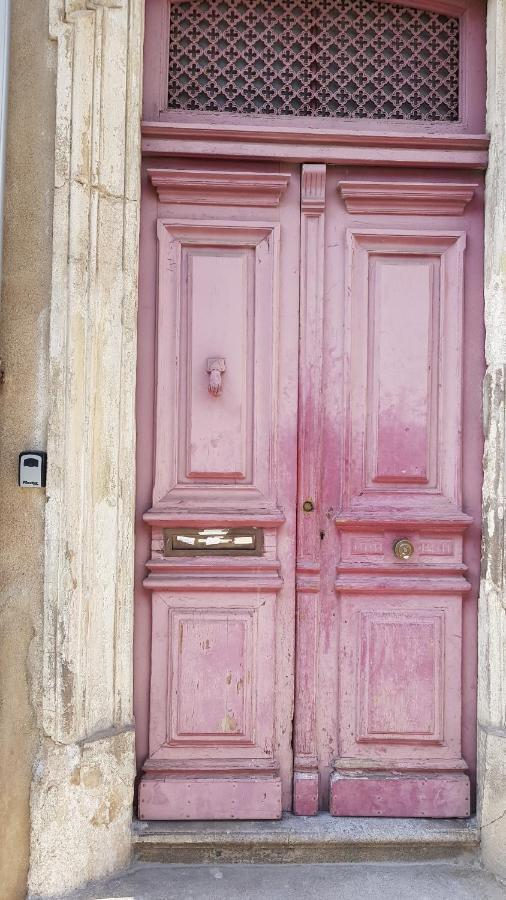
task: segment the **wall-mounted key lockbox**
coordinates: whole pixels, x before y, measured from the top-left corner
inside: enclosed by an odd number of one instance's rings
[[[46,483],[47,457],[47,453],[40,451],[34,451],[32,452],[24,452],[19,455],[19,469],[18,482],[20,487],[45,487]]]

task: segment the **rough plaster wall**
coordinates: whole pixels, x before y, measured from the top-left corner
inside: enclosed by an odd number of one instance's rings
[[[130,859],[130,829],[132,810],[133,731],[109,734],[77,744],[56,744],[45,738],[37,758],[32,789],[32,837],[29,884],[31,898],[48,897],[58,898],[76,886],[125,866]]]
[[[27,4],[27,0],[12,0],[12,20],[6,180],[3,284],[0,314],[0,355],[5,363],[6,379],[0,390],[0,775],[3,824],[0,846],[0,896],[14,900],[25,896],[29,846],[29,800],[32,764],[36,742],[36,715],[31,703],[32,685],[30,672],[40,671],[40,644],[43,586],[44,491],[17,488],[17,455],[21,450],[45,448],[46,419],[48,318],[51,287],[52,231],[52,190],[54,171],[55,48],[48,35],[48,4],[43,0]]]
[[[488,75],[487,126],[491,135],[490,155],[486,191],[485,254],[485,314],[487,334],[486,347],[487,371],[484,388],[485,430],[486,435],[484,477],[483,560],[479,618],[478,783],[482,852],[485,865],[501,876],[506,876],[506,597],[505,552],[506,401],[506,190],[505,163],[506,141],[506,0],[490,0],[488,7],[487,46]]]

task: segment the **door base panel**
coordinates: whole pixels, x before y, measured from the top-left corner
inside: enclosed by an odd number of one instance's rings
[[[470,785],[468,776],[462,773],[452,774],[387,774],[376,773],[350,774],[334,773],[331,777],[330,812],[333,816],[421,817],[436,818],[466,817],[470,815]]]
[[[139,818],[145,820],[210,820],[233,819],[280,819],[282,814],[281,795],[281,779],[277,777],[248,776],[241,777],[197,777],[193,778],[144,776],[141,781],[139,792]]]
[[[294,777],[293,806],[294,814],[300,816],[317,816],[319,809],[319,777],[318,773],[305,773],[295,772]]]

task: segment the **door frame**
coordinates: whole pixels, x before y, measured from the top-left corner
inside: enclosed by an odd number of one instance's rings
[[[151,677],[151,661],[158,666],[162,657],[159,630],[156,631],[158,652],[150,657],[151,625],[151,595],[155,608],[162,598],[152,591],[170,590],[173,595],[182,589],[191,594],[197,589],[192,579],[194,565],[187,564],[182,580],[171,581],[171,562],[161,552],[161,527],[177,524],[175,517],[180,524],[221,522],[219,507],[226,502],[218,481],[212,490],[218,490],[210,519],[205,512],[205,489],[198,485],[200,500],[196,507],[192,492],[195,486],[179,484],[172,455],[173,439],[167,440],[166,434],[175,434],[181,422],[184,434],[187,412],[186,401],[181,399],[177,419],[157,421],[155,368],[158,366],[162,397],[172,396],[176,389],[165,384],[165,362],[167,352],[182,362],[184,371],[184,349],[179,354],[176,348],[175,326],[165,320],[164,307],[157,313],[155,299],[157,292],[162,296],[179,297],[173,275],[171,275],[171,287],[167,283],[162,261],[165,258],[167,230],[172,234],[184,225],[189,241],[196,228],[200,234],[205,220],[205,234],[219,226],[219,216],[229,219],[236,206],[229,207],[219,186],[227,183],[227,199],[246,177],[250,183],[246,199],[239,192],[234,201],[242,211],[236,214],[242,222],[244,215],[249,219],[257,192],[268,178],[271,183],[289,178],[287,166],[278,174],[276,161],[255,163],[255,172],[248,171],[248,165],[240,161],[179,158],[174,163],[169,156],[162,167],[150,157],[144,158],[143,216],[141,225],[141,290],[143,312],[139,321],[139,372],[144,374],[138,385],[138,524],[136,545],[137,571],[136,630],[136,721],[138,770],[147,774],[141,778],[140,817],[149,818],[148,808],[156,819],[162,812],[156,791],[162,791],[162,762],[165,767],[163,777],[175,777],[169,758],[174,762],[177,757],[177,742],[160,751],[155,761],[152,741],[147,742],[150,729],[149,698],[158,697],[155,708],[158,718],[163,704],[160,692]],[[426,185],[420,171],[357,167],[355,174],[337,166],[327,167],[322,163],[292,166],[291,184],[295,184],[295,168],[300,174],[300,208],[297,207],[297,216],[300,216],[300,255],[297,256],[297,267],[300,259],[300,306],[299,307],[298,375],[299,415],[298,416],[298,480],[297,505],[296,632],[295,655],[296,686],[294,695],[294,809],[299,815],[315,815],[319,808],[319,780],[326,777],[327,762],[318,759],[317,740],[319,711],[317,710],[321,603],[317,600],[321,590],[324,587],[324,597],[348,593],[343,583],[340,590],[327,570],[320,580],[321,528],[324,528],[320,468],[325,464],[320,453],[323,440],[321,386],[323,365],[324,272],[325,270],[325,207],[331,204],[334,218],[341,207],[346,227],[355,227],[357,188],[362,192],[359,216],[372,215],[370,226],[386,228],[388,233],[402,233],[407,229],[390,217],[399,210],[389,201],[393,179],[401,178],[403,190],[406,190],[406,179],[416,190],[416,229],[422,228],[420,241],[432,233],[438,242],[448,240],[453,245],[454,233],[441,235],[441,215],[461,216],[467,203],[477,194],[482,198],[476,175],[467,171],[449,175],[446,169],[438,182],[438,203],[433,202],[434,185]],[[273,541],[280,545],[274,555],[282,561],[281,574],[289,594],[279,594],[278,608],[281,606],[286,611],[282,617],[277,612],[277,649],[293,659],[293,648],[291,646],[293,623],[289,613],[291,606],[291,570],[283,548],[282,534],[289,526],[295,511],[287,513],[286,502],[281,501],[287,521],[281,522],[282,528],[267,532],[269,548]],[[472,553],[472,600],[466,600],[463,615],[465,634],[463,653],[467,663],[465,672],[474,674],[475,631],[472,623],[477,594],[476,552]],[[475,719],[475,700],[469,676],[463,679],[463,750],[472,779],[475,771],[475,746],[468,720]],[[170,491],[163,502],[167,487],[157,487],[149,460],[157,459],[157,466],[170,484],[173,480],[180,506],[185,492],[186,504],[176,510],[171,508]],[[475,440],[467,418],[464,436],[471,446],[464,458],[472,458],[474,467],[481,452],[479,436]],[[382,180],[388,188],[381,202],[381,220],[365,189],[377,191]],[[382,565],[387,567],[383,576],[388,581],[391,591],[398,591],[399,570],[396,573],[388,569],[388,549]],[[440,580],[439,590],[467,591],[471,585],[463,579],[454,582]],[[465,223],[472,245],[481,224],[475,213]],[[478,519],[476,490],[465,491],[466,504],[472,501],[474,522]],[[288,807],[286,783],[289,767],[282,761],[283,809]],[[167,799],[164,803],[166,819],[180,817],[179,800],[173,809]],[[411,573],[413,589],[420,592],[420,559]],[[464,762],[459,760],[461,787],[469,799],[469,782],[463,774]],[[282,703],[276,711],[280,714],[283,734],[290,729]],[[294,681],[288,662],[280,665],[285,673],[282,684]],[[317,511],[314,515],[308,514],[302,504],[308,497]],[[155,341],[164,348],[163,356],[155,363]],[[439,224],[420,218],[420,212],[439,217]],[[163,333],[154,338],[162,313],[165,324]],[[477,259],[474,289],[481,273],[481,261]],[[195,201],[195,184],[205,200]],[[467,321],[474,321],[474,326],[479,329],[475,316],[468,311]],[[463,222],[454,218],[452,228],[463,228]],[[337,723],[328,728],[337,741]],[[420,525],[411,524],[418,542]],[[290,209],[294,212],[293,190],[290,189]],[[475,410],[478,402],[475,391],[471,401]],[[290,266],[284,266],[285,278],[290,277]],[[444,571],[431,574],[440,578],[449,573]],[[327,181],[332,178],[334,186],[326,191]],[[156,253],[156,231],[158,232],[159,260]],[[332,669],[332,663],[327,650],[327,668]],[[435,529],[424,523],[430,537]],[[158,430],[162,439],[162,445],[158,445],[156,433]],[[156,752],[164,742],[156,738]],[[454,772],[451,788],[455,792],[456,776]],[[264,195],[258,195],[258,202],[267,203]],[[457,258],[460,258],[463,248],[461,238]],[[286,356],[287,329],[283,329]],[[462,815],[463,804],[453,806]],[[286,440],[287,422],[281,426]],[[225,753],[218,736],[219,753]],[[254,524],[245,508],[248,524]],[[332,562],[327,549],[327,568]],[[265,216],[260,205],[256,214]],[[369,590],[366,578],[362,589]],[[400,527],[391,522],[390,530]],[[430,560],[437,567],[438,557]],[[468,394],[473,385],[467,381]],[[159,271],[159,288],[155,275]],[[465,350],[469,352],[469,335]],[[437,778],[445,779],[440,770]],[[257,818],[264,816],[259,808]],[[358,770],[361,761],[354,761]],[[376,537],[384,541],[382,533]]]
[[[134,413],[139,201],[138,178],[141,151],[140,112],[144,0],[124,2],[51,3],[50,35],[58,43],[56,121],[57,146],[54,207],[53,286],[51,301],[49,380],[52,401],[48,425],[48,448],[53,462],[49,472],[46,525],[43,653],[45,660],[39,684],[44,697],[42,720],[43,735],[31,798],[31,889],[51,892],[106,873],[128,860],[131,846],[131,801],[134,775],[132,697],[133,542],[135,473],[135,424]],[[504,252],[506,241],[506,174],[502,163],[506,150],[506,37],[506,4],[500,0],[488,0],[487,125],[491,138],[486,191],[485,255],[485,322],[486,326],[485,435],[483,506],[483,560],[479,623],[478,781],[482,852],[486,866],[504,875],[506,835],[504,769],[506,765],[506,687],[503,664],[505,623],[505,556],[503,501],[506,480],[504,408],[506,385],[506,338]],[[82,515],[82,493],[75,491],[76,471],[90,473],[95,462],[80,439],[69,447],[67,435],[82,433],[83,391],[69,391],[85,337],[93,337],[93,320],[81,317],[93,297],[94,316],[108,321],[113,307],[119,314],[103,356],[93,355],[80,370],[84,392],[93,397],[96,384],[105,383],[104,408],[89,406],[88,428],[95,434],[103,466],[116,475],[108,481],[107,506],[114,510],[114,528],[100,498],[89,496],[87,516]],[[83,584],[75,573],[75,556],[92,561],[91,575],[102,588],[91,621],[82,598]],[[103,773],[99,796],[90,785],[70,781],[71,759],[84,756]],[[76,650],[75,637],[85,629],[90,644],[105,632],[109,635],[108,650],[93,664]],[[98,842],[95,815],[106,797],[116,796],[115,826],[101,829]],[[57,798],[60,828],[48,830],[45,800],[50,791]],[[97,218],[90,215],[90,205],[96,210],[99,198],[104,199],[100,220],[104,241],[96,242]],[[61,833],[75,837],[75,852],[61,854]],[[87,92],[84,107],[69,102],[78,85]],[[105,57],[95,49],[105,41],[106,28],[113,28]],[[97,554],[97,526],[109,552]],[[82,277],[82,259],[88,259],[94,278]],[[90,115],[93,97],[101,104],[101,116]],[[74,148],[95,148],[85,159]],[[104,710],[97,717],[95,696]],[[69,757],[68,781],[62,775]],[[417,155],[431,154],[430,145]]]

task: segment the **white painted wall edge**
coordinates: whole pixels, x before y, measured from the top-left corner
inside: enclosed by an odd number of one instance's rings
[[[0,280],[2,269],[3,226],[6,146],[7,118],[9,57],[10,31],[10,0],[0,0]]]

